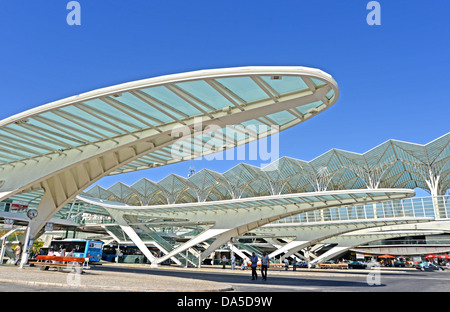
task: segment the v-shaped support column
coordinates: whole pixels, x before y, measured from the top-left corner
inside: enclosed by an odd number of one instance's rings
[[[130,238],[133,242],[146,257],[152,262],[156,259],[141,239],[134,230],[128,223],[125,219],[122,214],[114,212],[110,212],[111,215],[121,228]]]
[[[285,257],[287,257],[291,255],[304,247],[308,242],[309,241],[302,241],[295,239],[290,242],[284,245],[270,254],[269,253],[269,258],[272,258],[282,253],[286,253]]]
[[[222,245],[226,243],[231,240],[231,238],[240,236],[240,235],[258,227],[262,224],[270,222],[269,220],[273,220],[269,218],[265,220],[260,220],[253,222],[234,228],[229,228],[221,226],[220,222],[211,228],[203,232],[194,238],[190,240],[184,244],[175,249],[167,255],[161,258],[157,259],[155,263],[161,263],[166,260],[170,257],[182,252],[189,248],[190,248],[207,240],[216,237],[216,238],[201,255],[201,260],[205,259],[208,256],[215,250]]]
[[[199,235],[180,246],[171,251],[170,253],[160,258],[156,259],[156,260],[153,264],[157,265],[178,254],[190,248],[207,240],[222,234],[228,230],[226,229],[216,229],[212,228],[207,230],[203,232]],[[202,253],[201,260],[203,260],[206,256],[205,257],[206,253],[206,252]],[[211,249],[211,245],[210,245],[207,250]],[[212,251],[214,250],[213,248]]]

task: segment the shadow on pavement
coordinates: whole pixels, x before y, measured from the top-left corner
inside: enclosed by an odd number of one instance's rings
[[[298,275],[284,276],[275,275],[271,276],[269,272],[267,281],[263,281],[258,271],[258,280],[255,281],[251,280],[251,271],[248,269],[248,275],[240,274],[234,274],[225,272],[207,272],[185,271],[177,269],[172,271],[167,269],[160,269],[128,267],[112,267],[104,266],[91,270],[93,273],[97,270],[123,273],[146,274],[156,276],[161,276],[191,279],[197,279],[236,285],[242,284],[252,284],[260,286],[263,285],[271,286],[296,287],[302,286],[307,287],[326,287],[335,288],[340,287],[344,288],[351,287],[373,287],[366,284],[365,274],[362,282],[345,280],[346,277],[337,278],[326,276],[322,279]],[[377,287],[382,287],[382,284]]]

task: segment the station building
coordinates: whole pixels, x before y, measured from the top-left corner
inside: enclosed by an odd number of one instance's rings
[[[262,66],[207,70],[157,77],[96,90],[38,107],[0,121],[0,167],[2,174],[0,185],[0,221],[10,228],[2,237],[2,258],[7,249],[8,238],[21,229],[25,234],[20,238],[25,244],[23,264],[30,239],[52,235],[59,230],[77,237],[96,237],[109,245],[134,246],[142,256],[141,260],[156,265],[169,262],[189,266],[198,266],[219,251],[229,251],[244,259],[252,252],[267,250],[272,258],[296,256],[314,262],[324,261],[348,251],[378,241],[409,237],[445,237],[448,230],[450,171],[450,133],[424,145],[390,140],[362,154],[334,149],[310,161],[282,157],[261,168],[242,163],[222,173],[204,169],[186,178],[172,173],[158,182],[144,178],[129,186],[120,182],[120,174],[157,167],[210,155],[257,141],[313,118],[337,102],[339,91],[336,81],[324,71],[303,67],[266,67]],[[94,184],[107,175],[116,175],[118,182],[107,189]],[[414,198],[416,188],[428,191],[431,197]],[[450,252],[445,243],[431,248],[443,252]],[[429,245],[415,250],[416,255],[429,250]]]

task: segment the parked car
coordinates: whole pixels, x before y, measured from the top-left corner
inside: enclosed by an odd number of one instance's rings
[[[367,268],[367,264],[364,263],[359,261],[354,261],[349,263],[348,264],[348,268],[351,269],[365,269]]]
[[[405,263],[401,261],[396,260],[395,262],[394,260],[394,267],[405,267]]]
[[[307,267],[307,262],[303,261],[299,261],[297,265],[298,268],[307,268],[308,266]]]
[[[423,271],[444,271],[445,269],[446,268],[429,262],[421,262],[423,263],[419,263],[415,266],[416,268],[417,269]]]

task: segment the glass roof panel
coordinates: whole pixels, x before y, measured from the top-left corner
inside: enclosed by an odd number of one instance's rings
[[[337,197],[341,199],[351,199],[351,196],[347,194],[337,194],[339,195],[334,195]]]
[[[61,111],[66,112],[72,115],[76,120],[80,120],[85,122],[87,128],[91,128],[94,130],[105,134],[105,136],[114,136],[119,133],[124,133],[118,129],[110,124],[74,106],[69,106],[60,108]]]
[[[269,118],[274,121],[280,126],[281,126],[292,121],[296,119],[297,117],[286,111],[282,111],[280,112],[274,113],[267,116]]]
[[[203,102],[215,109],[223,109],[221,108],[232,106],[232,103],[231,103],[215,89],[203,80],[198,80],[194,81],[191,81],[174,84],[198,99]]]
[[[448,134],[443,136],[431,142],[426,145],[426,150],[430,160],[434,163],[447,159],[450,157],[450,141],[448,138],[450,137],[450,133]]]
[[[36,154],[23,150],[22,150],[15,152],[14,149],[13,149],[9,147],[8,148],[0,147],[0,157],[8,159],[16,159],[18,160],[24,158],[30,158],[36,156]]]
[[[191,156],[193,151],[192,150],[192,146],[189,142],[185,142],[184,145],[174,144],[172,144],[167,147],[170,151],[164,153],[160,151],[155,151],[149,154],[151,156],[155,156],[163,160],[168,161],[172,160],[173,159],[180,159]]]
[[[147,126],[139,121],[138,119],[134,118],[128,114],[126,114],[112,106],[104,102],[99,99],[88,101],[83,103],[92,108],[96,110],[96,111],[100,111],[100,116],[105,118],[110,121],[116,124],[122,128],[130,132],[135,131],[139,129],[146,128]]]
[[[240,124],[246,129],[247,133],[251,133],[253,137],[255,133],[259,135],[263,134],[272,130],[272,127],[268,126],[268,125],[263,123],[258,120],[254,119],[244,122]],[[276,126],[278,125],[274,125],[272,126]],[[266,121],[269,122],[269,120]]]
[[[57,128],[60,124],[62,127],[66,127],[66,131],[72,132],[76,135],[83,137],[86,141],[91,142],[98,140],[101,136],[93,132],[89,127],[85,127],[81,129],[79,125],[74,122],[73,120],[64,118],[55,114],[54,112],[46,112],[38,116],[44,118],[45,122],[53,123]]]
[[[27,138],[20,139],[16,137],[12,137],[10,133],[4,132],[3,129],[0,129],[1,140],[2,140],[4,145],[9,147],[9,145],[13,145],[14,149],[18,149],[23,150],[30,149],[35,152],[39,154],[44,154],[54,150],[54,148],[50,148],[47,144],[39,144],[32,142],[29,138],[26,142]]]
[[[206,119],[225,118],[229,124],[238,124],[255,116],[244,112],[253,108],[258,119],[241,124],[245,127],[256,126],[245,130],[251,130],[258,134],[270,132],[270,116],[274,123],[285,124],[290,121],[295,121],[295,117],[287,112],[276,113],[264,118],[264,107],[273,104],[269,94],[275,91],[281,94],[289,93],[308,88],[303,79],[312,73],[310,69],[293,67],[261,67],[218,69],[157,77],[128,83],[84,93],[31,110],[25,114],[15,116],[10,120],[6,119],[0,131],[0,138],[4,140],[3,152],[0,148],[1,161],[7,162],[37,156],[68,148],[78,148],[82,145],[92,143],[100,146],[104,140],[112,139],[119,142],[119,137],[131,133],[138,135],[161,137],[168,128],[159,126],[174,122],[191,125],[190,117],[199,116]],[[156,152],[121,166],[111,174],[123,171],[140,170],[153,160],[159,159],[160,165],[177,161],[170,153]],[[221,148],[230,147],[231,138],[222,142],[217,136],[213,142]],[[337,90],[334,80],[323,74],[317,76]],[[254,133],[247,132],[240,144],[253,137]],[[9,144],[17,146],[17,152],[8,154]],[[271,79],[271,73],[278,76],[280,72],[286,73],[279,80]],[[201,151],[201,142],[196,142],[193,147],[195,151]],[[160,131],[135,132],[155,128]],[[210,135],[202,140],[209,142]],[[158,150],[161,146],[156,139],[157,145]],[[234,116],[225,117],[224,113]],[[233,109],[221,110],[226,107]]]
[[[308,89],[308,87],[304,81],[303,80],[303,79],[297,76],[282,76],[281,79],[274,79],[273,80],[271,76],[261,76],[261,79],[267,83],[271,87],[279,94],[290,93],[288,92],[299,91],[304,89]]]
[[[335,92],[333,89],[329,91],[326,95],[326,96],[328,99],[329,100],[334,96]]]
[[[312,103],[311,103],[297,107],[296,106],[296,110],[303,114],[303,115],[307,113],[311,109],[316,108],[322,105],[324,103],[321,101],[317,101]]]
[[[202,113],[196,108],[177,95],[167,88],[163,86],[156,86],[158,87],[153,87],[141,90],[144,92],[167,105],[175,110],[187,115],[191,117]],[[183,118],[183,115],[178,114],[177,118]],[[171,113],[173,112],[171,109]]]
[[[267,172],[263,169],[250,165],[242,163],[230,169],[223,174],[211,171],[209,175],[217,184],[210,182],[214,186],[208,199],[220,200],[232,198],[239,198],[269,195],[268,190],[269,186],[271,194],[306,192],[312,192],[317,190],[316,183],[322,184],[326,190],[363,189],[377,185],[381,188],[413,188],[420,187],[427,190],[424,171],[434,164],[425,164],[415,156],[426,157],[426,148],[417,144],[397,143],[397,141],[389,141],[363,154],[359,154],[333,149],[308,162],[288,157],[282,157],[266,167],[274,170]],[[442,155],[436,168],[443,171],[440,181],[440,192],[446,193],[450,185],[450,164],[448,156]],[[346,194],[336,194],[332,197],[322,197],[328,199],[338,198],[342,199],[361,198],[367,197],[367,193],[355,193],[350,195]],[[436,151],[435,155],[448,152],[446,142],[440,142],[441,151]],[[150,155],[160,155],[164,150],[168,157],[171,145]],[[373,196],[385,196],[383,191],[373,193]],[[314,200],[313,196],[302,200]],[[410,155],[412,150],[416,155]],[[373,161],[368,161],[368,157]],[[446,139],[450,138],[449,134]]]
[[[258,126],[255,128],[258,128],[260,126],[266,126],[266,125],[258,120],[254,119],[252,119],[241,123],[241,125],[243,125],[245,127],[253,125]]]
[[[314,78],[310,78],[314,83],[317,87],[318,86],[326,84],[325,82],[319,79]]]
[[[133,109],[142,113],[138,117],[143,119],[149,123],[153,125],[166,123],[174,121],[174,119],[161,112],[155,108],[141,100],[131,93],[127,92],[121,94],[121,96],[114,99],[119,102],[123,103],[129,107],[133,108]],[[154,119],[158,120],[159,122],[155,121]],[[150,118],[146,116],[152,117]],[[127,109],[126,107],[123,108]]]
[[[52,137],[56,139],[56,136],[50,136],[49,138],[49,134],[45,135],[42,134],[34,130],[29,129],[15,124],[11,124],[3,128],[6,129],[4,130],[9,129],[14,131],[18,131],[21,133],[16,135],[20,135],[27,136],[30,138],[30,141],[38,143],[41,141],[43,144],[56,150],[67,146],[65,145],[60,143],[55,140],[52,140]],[[67,145],[69,145],[74,142],[67,142]],[[16,133],[18,132],[13,132]],[[59,140],[62,141],[64,140]]]
[[[215,80],[218,82],[247,103],[264,99],[268,97],[268,95],[249,77],[232,77],[230,78],[220,78]]]

